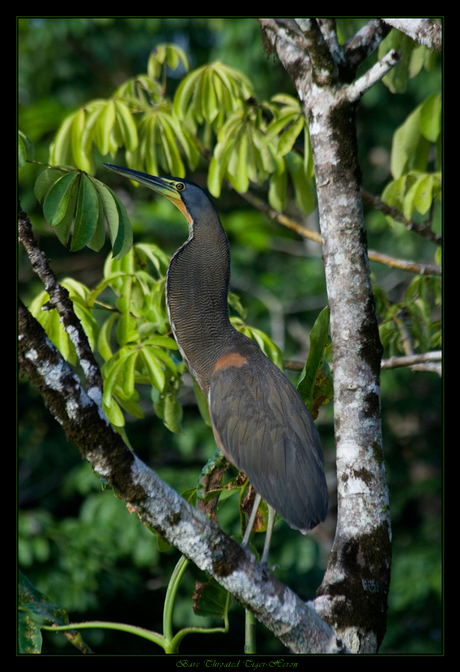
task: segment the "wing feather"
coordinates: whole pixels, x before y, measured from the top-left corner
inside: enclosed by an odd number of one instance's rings
[[[323,457],[317,429],[300,395],[283,373],[267,357],[249,358],[244,365],[221,368],[213,374],[210,385],[209,398],[210,412],[214,431],[231,462],[238,468],[245,472],[256,491],[293,527],[305,533],[324,519],[327,513],[328,497],[323,467]]]

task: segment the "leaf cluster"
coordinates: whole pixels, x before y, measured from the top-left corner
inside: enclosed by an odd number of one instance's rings
[[[440,349],[442,345],[442,334],[439,316],[435,316],[432,306],[439,307],[442,302],[442,282],[440,276],[424,276],[420,275],[415,277],[409,285],[402,300],[395,303],[391,302],[386,292],[380,287],[374,287],[377,312],[385,317],[379,325],[380,338],[383,346],[388,349],[389,356],[409,354],[416,349],[422,352],[427,352],[433,349]]]
[[[124,209],[113,192],[93,177],[99,158],[110,155],[112,161],[122,147],[128,167],[155,175],[168,174],[180,177],[197,168],[201,154],[212,154],[208,176],[208,187],[213,196],[219,196],[223,180],[228,180],[239,192],[246,192],[251,184],[267,185],[270,205],[280,211],[285,209],[289,184],[293,185],[297,205],[308,216],[316,204],[313,166],[307,124],[299,102],[291,96],[280,93],[267,102],[257,103],[251,82],[245,75],[219,61],[200,67],[185,75],[171,100],[166,93],[166,69],[189,68],[187,57],[179,47],[167,44],[158,46],[148,59],[147,73],[131,78],[119,87],[110,98],[92,100],[64,118],[50,147],[49,162],[52,167],[39,177],[35,191],[45,210],[45,217],[65,245],[69,242],[73,222],[71,251],[87,246],[97,250],[104,242],[104,216],[107,221],[111,243],[117,258],[126,253],[132,241],[131,229]],[[19,135],[20,168],[32,156],[33,148],[24,134]]]
[[[86,246],[95,251],[99,251],[105,243],[105,224],[107,227],[114,257],[122,258],[132,246],[133,238],[131,224],[125,208],[116,194],[106,185],[83,171],[62,166],[58,168],[48,168],[39,175],[34,188],[36,198],[42,205],[45,219],[54,229],[58,238],[63,245],[67,245],[71,237],[70,251],[77,251]]]
[[[391,158],[391,171],[393,179],[386,187],[382,194],[382,200],[389,205],[397,208],[409,220],[415,211],[423,216],[430,212],[436,199],[441,200],[442,194],[441,173],[439,169],[429,170],[430,164],[440,165],[441,156],[442,124],[442,102],[440,94],[433,94],[415,109],[395,132],[393,138]],[[432,160],[434,147],[436,151],[436,159]]]

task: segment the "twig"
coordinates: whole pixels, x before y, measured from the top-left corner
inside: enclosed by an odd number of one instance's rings
[[[408,366],[417,370],[433,370],[441,375],[442,351],[433,351],[428,353],[409,355],[411,356],[393,356],[387,359],[382,360],[381,365],[381,370],[386,370],[404,367]],[[302,371],[304,366],[304,362],[293,360],[285,360],[285,368],[292,371]],[[332,371],[332,364],[328,364],[331,371]]]
[[[362,190],[362,194],[363,200],[373,206],[373,207],[403,224],[409,231],[413,231],[422,236],[432,241],[438,245],[442,245],[442,237],[436,233],[429,227],[418,223],[412,220],[408,220],[397,208],[386,204],[378,197],[363,189]]]
[[[359,100],[363,94],[367,91],[386,75],[392,68],[400,62],[401,58],[399,54],[396,51],[392,50],[373,66],[363,75],[349,85],[346,90],[346,96],[349,102],[354,102]]]
[[[428,353],[409,355],[411,356],[394,356],[382,361],[381,368],[384,370],[392,369],[406,366],[413,367],[424,364],[442,361],[442,351],[433,351]]]
[[[270,218],[274,220],[305,238],[321,243],[322,239],[320,234],[307,228],[289,217],[277,211],[260,199],[249,192],[244,193],[237,192],[246,200]],[[432,264],[421,264],[414,262],[400,259],[372,250],[368,250],[368,256],[369,260],[375,261],[386,265],[390,267],[424,275],[441,275],[443,267]]]

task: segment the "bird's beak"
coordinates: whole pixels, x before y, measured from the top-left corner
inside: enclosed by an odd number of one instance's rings
[[[110,164],[103,163],[104,166],[143,185],[152,189],[170,200],[182,210],[178,203],[182,204],[181,197],[178,191],[175,189],[173,180],[169,180],[165,178],[157,177],[131,169]]]

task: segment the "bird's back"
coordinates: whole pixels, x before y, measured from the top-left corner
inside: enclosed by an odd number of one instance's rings
[[[218,363],[210,382],[209,401],[212,423],[218,445],[235,466],[245,472],[254,488],[292,527],[305,533],[327,517],[328,493],[324,475],[322,450],[317,430],[309,412],[297,391],[284,374],[262,352],[254,342],[237,332],[234,347],[222,360],[222,366]]]

